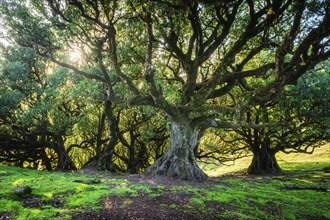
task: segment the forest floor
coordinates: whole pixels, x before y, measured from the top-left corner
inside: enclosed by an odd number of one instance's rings
[[[154,177],[143,175],[114,175],[104,172],[86,169],[68,173],[38,171],[0,165],[0,220],[11,219],[119,219],[330,219],[330,159],[328,153],[318,155],[319,161],[281,163],[284,172],[275,176],[256,176],[246,175],[244,171],[233,172],[210,178],[204,182],[189,182],[172,178]],[[32,188],[32,192],[22,195],[14,194],[14,188],[28,186]]]
[[[159,219],[217,219],[217,212],[229,211],[230,207],[224,203],[208,201],[204,202],[201,198],[195,197],[196,194],[203,197],[207,197],[207,193],[208,189],[216,187],[217,182],[214,179],[203,182],[188,182],[172,178],[167,178],[158,176],[154,177],[142,175],[127,175],[123,176],[116,176],[115,179],[122,179],[129,182],[129,185],[136,186],[135,193],[128,193],[125,195],[109,195],[102,199],[101,202],[103,208],[99,211],[91,211],[78,214],[72,217],[75,219]],[[97,172],[90,170],[81,170],[82,173],[94,176],[98,176]],[[100,178],[104,177],[101,173]]]
[[[4,166],[0,166],[0,219],[94,219],[330,219],[330,175],[329,171],[330,163],[304,163],[296,170],[285,170],[282,175],[270,176],[249,176],[242,173],[233,173],[210,179],[204,182],[190,182],[169,178],[140,175],[110,175],[106,173],[89,170],[83,170],[76,173],[43,172]],[[15,195],[13,191],[18,186],[29,186],[33,189],[31,194],[23,195]]]
[[[73,216],[73,219],[85,220],[94,219],[185,219],[293,219],[330,219],[330,212],[328,209],[330,206],[330,165],[329,167],[322,164],[323,169],[284,172],[282,175],[270,176],[256,176],[246,175],[245,172],[238,172],[226,175],[216,178],[211,178],[203,183],[197,182],[187,182],[171,178],[157,177],[153,177],[141,175],[127,175],[123,177],[116,177],[129,181],[130,185],[140,186],[135,193],[118,196],[119,195],[109,195],[101,200],[101,210],[84,212]],[[98,176],[92,170],[84,170],[83,172],[89,175]],[[304,202],[305,195],[310,195],[309,199]],[[304,207],[312,207],[308,210],[302,211]],[[290,187],[296,187],[293,192]],[[314,178],[316,174],[319,178]]]

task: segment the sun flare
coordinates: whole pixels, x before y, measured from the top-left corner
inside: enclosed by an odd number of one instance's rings
[[[74,50],[70,50],[68,54],[69,59],[70,61],[76,63],[80,63],[78,64],[82,63],[83,57],[83,53],[78,49],[72,49]]]

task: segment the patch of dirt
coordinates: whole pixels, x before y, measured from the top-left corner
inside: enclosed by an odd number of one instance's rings
[[[63,207],[63,203],[61,199],[59,198],[55,198],[55,199],[48,201],[43,201],[42,204],[44,205],[48,205],[52,206],[56,208],[61,208]]]
[[[149,186],[155,196],[150,195],[143,190],[138,191],[136,196],[128,196],[109,195],[101,202],[102,209],[98,211],[92,210],[86,210],[71,217],[75,220],[87,220],[92,219],[96,220],[100,219],[105,220],[116,219],[139,219],[144,220],[163,219],[204,220],[226,219],[220,215],[226,216],[226,212],[234,213],[235,207],[229,204],[213,201],[205,201],[203,205],[199,205],[191,200],[194,196],[194,192],[186,192],[171,190],[180,187],[187,187],[191,186],[203,190],[213,188],[225,179],[230,178],[242,178],[248,181],[256,181],[257,177],[248,175],[242,172],[216,178],[210,178],[203,182],[195,182],[185,181],[174,178],[159,176],[150,176],[142,174],[120,175],[108,174],[104,172],[99,172],[91,169],[78,171],[82,173],[93,176],[93,178],[109,178],[124,179],[128,181],[130,185],[141,184]],[[251,205],[256,206],[265,212],[276,216],[280,215],[280,207],[264,206],[251,202]],[[228,219],[239,219],[239,216],[231,214]],[[269,179],[273,176],[263,176],[263,179]]]
[[[215,210],[213,211],[220,213],[218,212],[223,212],[228,210],[232,210],[232,207],[231,207],[225,203],[218,202],[214,201],[205,201],[205,206],[210,208],[211,209]]]
[[[0,220],[7,220],[8,219],[9,220],[11,215],[11,213],[7,211],[3,212],[1,212],[0,215]]]
[[[42,204],[41,200],[37,197],[32,197],[24,199],[23,198],[22,203],[23,207],[28,208],[39,208],[43,205]]]
[[[196,209],[191,209],[184,205],[189,204],[189,200],[192,196],[188,194],[176,193],[169,193],[165,192],[161,195],[156,197],[150,196],[125,197],[115,196],[110,196],[103,200],[102,204],[104,208],[99,213],[92,212],[82,213],[72,217],[75,220],[100,219],[143,219],[147,220],[160,219],[185,219],[190,220],[199,219],[203,219]]]
[[[63,204],[60,198],[56,198],[52,200],[48,201],[42,201],[40,198],[36,197],[31,197],[21,200],[23,207],[28,208],[42,208],[42,206],[47,205],[48,205],[52,206],[56,208],[60,208],[63,207]]]
[[[247,201],[247,202],[250,206],[257,207],[258,209],[263,211],[264,212],[270,214],[268,215],[277,216],[281,216],[281,210],[279,206],[275,204],[271,203],[266,204],[266,206],[264,206],[252,201]]]
[[[132,184],[137,184],[142,183],[149,186],[155,194],[160,193],[155,196],[149,195],[142,190],[137,192],[137,196],[126,196],[110,195],[103,199],[102,204],[103,209],[97,212],[93,211],[89,211],[72,216],[74,220],[105,219],[103,220],[112,219],[136,219],[151,220],[158,219],[163,220],[174,219],[191,220],[210,219],[208,220],[219,219],[217,215],[222,212],[234,209],[227,205],[216,202],[206,202],[205,206],[201,207],[197,204],[191,201],[194,195],[193,193],[169,190],[173,187],[192,185],[197,185],[201,188],[206,188],[215,183],[211,181],[207,181],[202,183],[189,182],[165,177],[153,177],[141,175],[131,175],[124,177]],[[156,187],[160,185],[164,186],[164,190]]]

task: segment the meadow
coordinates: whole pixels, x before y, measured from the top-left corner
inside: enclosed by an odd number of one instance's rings
[[[316,150],[313,155],[288,155],[282,154],[278,155],[279,162],[283,171],[280,175],[258,176],[246,175],[244,171],[248,165],[251,158],[246,158],[236,161],[234,165],[220,167],[201,165],[210,177],[206,182],[188,182],[172,178],[154,177],[143,175],[115,175],[104,172],[100,172],[85,170],[74,172],[58,172],[38,171],[0,165],[0,219],[118,219],[330,219],[330,143]],[[31,193],[19,195],[14,192],[15,187],[29,186],[33,189]]]

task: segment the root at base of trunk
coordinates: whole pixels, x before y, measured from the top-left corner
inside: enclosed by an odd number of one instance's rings
[[[176,159],[171,160],[171,159],[165,156],[155,162],[153,165],[146,169],[145,173],[148,174],[153,175],[157,175],[171,177],[179,177],[180,179],[192,181],[203,181],[207,179],[207,175],[199,168],[196,162],[194,162],[187,160],[182,159],[174,160]]]

